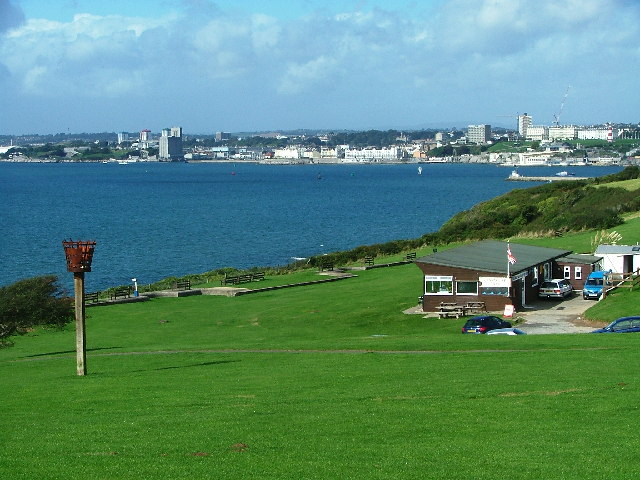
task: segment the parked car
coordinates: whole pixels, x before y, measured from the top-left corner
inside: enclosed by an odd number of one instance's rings
[[[583,299],[597,299],[601,296],[603,289],[605,277],[605,272],[601,271],[597,271],[590,274],[585,282],[583,289]]]
[[[511,327],[512,328],[502,328],[491,330],[487,332],[487,335],[509,335],[513,336],[518,335],[524,335],[527,333],[519,329]]]
[[[628,317],[622,317],[614,321],[606,327],[592,331],[591,333],[631,333],[640,332],[640,316],[630,316]]]
[[[551,279],[543,282],[540,287],[538,295],[541,298],[548,298],[552,297],[561,298],[566,298],[572,294],[573,288],[569,281],[565,279]]]
[[[503,319],[493,316],[485,315],[483,316],[478,316],[468,319],[464,326],[462,328],[462,333],[484,334],[492,330],[505,328],[509,328],[512,326],[510,322],[502,320]]]

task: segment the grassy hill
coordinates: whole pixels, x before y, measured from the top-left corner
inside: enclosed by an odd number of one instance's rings
[[[36,330],[15,339],[14,347],[0,349],[0,376],[4,394],[0,416],[0,477],[15,479],[198,479],[202,478],[275,479],[412,479],[418,477],[445,479],[628,479],[637,476],[635,411],[639,400],[640,335],[532,335],[517,337],[460,335],[463,320],[426,318],[402,312],[415,305],[422,290],[421,272],[414,264],[358,272],[358,277],[337,282],[233,297],[158,298],[148,302],[87,308],[88,376],[76,377],[73,325],[60,330]],[[594,305],[587,316],[604,321],[638,310],[638,292],[621,291]],[[520,238],[516,241],[589,252],[594,230],[564,233],[562,237]],[[627,222],[614,228],[628,241],[640,234],[640,218],[627,215]],[[306,270],[264,281],[273,284],[317,277],[316,270]]]

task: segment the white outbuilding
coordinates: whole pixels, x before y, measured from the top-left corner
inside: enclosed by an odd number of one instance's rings
[[[607,271],[611,271],[615,273],[630,273],[640,270],[640,245],[599,245],[594,254],[595,255],[602,258],[602,270]]]

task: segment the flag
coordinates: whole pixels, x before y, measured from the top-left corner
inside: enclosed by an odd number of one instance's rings
[[[509,243],[507,249],[508,263],[511,264],[515,264],[517,261],[516,257],[512,254]]]

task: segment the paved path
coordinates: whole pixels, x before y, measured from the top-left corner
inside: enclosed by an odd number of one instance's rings
[[[587,333],[599,327],[594,325],[589,325],[583,318],[583,314],[590,306],[594,305],[594,300],[584,300],[579,292],[573,294],[573,296],[564,300],[554,299],[542,299],[538,300],[532,305],[533,309],[525,309],[516,313],[516,317],[522,317],[526,321],[517,327],[529,334],[574,333]]]

